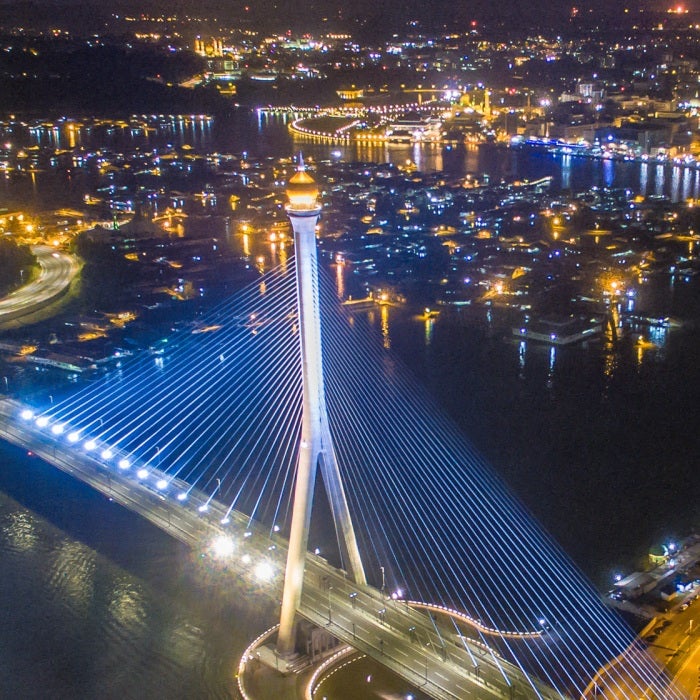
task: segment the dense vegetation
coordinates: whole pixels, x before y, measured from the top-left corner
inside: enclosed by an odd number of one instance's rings
[[[85,262],[81,275],[82,295],[90,309],[112,310],[119,307],[130,288],[139,278],[139,263],[126,259],[123,252],[110,242],[108,232],[104,232],[103,238],[93,232],[82,232],[75,241],[75,251]]]
[[[0,239],[0,296],[4,296],[30,279],[33,268],[37,265],[37,260],[27,245],[19,245],[12,240],[5,237]]]
[[[183,89],[177,84],[202,69],[200,57],[188,51],[168,51],[165,47],[144,45],[131,48],[103,45],[89,45],[70,41],[12,37],[11,48],[0,52],[0,93],[3,97],[1,110],[6,114],[13,112],[46,116],[80,112],[109,115],[157,112],[178,113],[219,111],[228,105],[215,88]]]

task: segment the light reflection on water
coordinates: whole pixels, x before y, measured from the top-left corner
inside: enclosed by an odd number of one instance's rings
[[[37,535],[35,531],[33,519],[29,513],[20,511],[8,513],[2,520],[2,528],[0,532],[2,536],[3,544],[8,550],[21,552],[33,549],[37,542]]]
[[[652,347],[628,346],[624,352],[602,345],[585,352],[577,347],[555,354],[546,348],[505,342],[478,329],[450,329],[443,319],[405,322],[400,309],[384,306],[373,317],[383,344],[398,350],[446,401],[468,432],[509,478],[516,489],[590,574],[645,549],[659,532],[681,523],[687,498],[660,490],[661,479],[690,482],[689,460],[672,444],[670,455],[658,455],[669,414],[663,397],[675,398],[676,414],[692,415],[687,388],[700,385],[697,377],[685,383],[666,378],[659,349],[668,341],[658,333]],[[204,585],[192,583],[192,570],[216,582],[216,572],[206,570],[139,526],[135,515],[125,514],[122,529],[103,530],[87,545],[84,533],[68,534],[0,493],[0,602],[6,612],[0,668],[13,670],[0,679],[0,697],[69,697],[171,698],[228,697],[237,655],[274,615],[273,607],[244,596],[246,609],[222,603]],[[561,187],[585,188],[594,182],[685,198],[698,192],[698,173],[673,166],[586,161],[572,157],[534,159],[515,154],[526,177],[554,173]],[[347,147],[343,154],[346,159],[412,161],[425,171],[447,166],[450,156],[437,146],[397,147],[369,146]],[[144,561],[128,567],[103,554],[101,544],[125,537],[133,540],[133,557]],[[453,158],[464,171],[480,171],[488,164],[478,150],[469,149]],[[193,143],[207,143],[208,135],[189,125],[179,132]],[[264,146],[285,155],[293,149],[286,134]],[[633,404],[620,387],[630,386],[629,367],[637,378]],[[692,348],[686,354],[686,377],[700,365]],[[315,157],[329,157],[330,145],[308,144]],[[270,259],[285,264],[285,248],[270,247]],[[559,498],[554,487],[557,478],[567,483],[566,499]],[[234,151],[247,141],[230,135],[223,139]],[[638,522],[640,504],[649,503],[643,524]],[[432,374],[419,364],[432,358]],[[658,436],[651,455],[648,435]],[[156,574],[145,560],[157,562]],[[698,453],[689,441],[687,453]],[[562,437],[573,426],[574,436]],[[498,154],[491,166],[499,169]]]
[[[0,647],[0,698],[92,699],[96,697],[140,700],[144,698],[193,699],[234,697],[234,675],[240,653],[272,621],[276,604],[260,592],[246,589],[235,574],[188,550],[90,490],[48,470],[37,470],[38,460],[28,460],[22,452],[0,445],[4,467],[0,481],[0,603],[3,609],[2,643]],[[67,532],[5,494],[10,490],[69,527]],[[54,501],[56,493],[65,500],[63,505]]]
[[[695,409],[700,378],[700,301],[696,278],[670,287],[665,279],[657,279],[639,290],[638,307],[686,319],[690,322],[680,330],[654,326],[620,330],[617,342],[610,337],[562,347],[513,339],[507,317],[475,308],[450,313],[444,308],[438,317],[427,320],[408,308],[389,306],[352,313],[351,320],[357,327],[364,318],[373,327],[378,345],[391,338],[391,348],[456,420],[463,430],[545,526],[600,588],[608,587],[615,567],[630,570],[654,543],[672,536],[683,536],[699,523],[698,501],[686,488],[692,482],[700,438],[681,429]]]
[[[45,562],[46,586],[62,599],[70,599],[70,605],[76,613],[81,615],[89,612],[94,595],[95,576],[97,565],[95,553],[78,542],[68,539],[60,539],[50,550],[46,551]]]
[[[135,632],[141,629],[145,618],[146,606],[143,589],[125,575],[115,580],[108,606],[109,611],[118,625]]]
[[[586,158],[571,154],[555,154],[528,148],[510,149],[491,145],[484,146],[427,143],[417,144],[383,144],[359,142],[337,144],[291,137],[285,115],[264,115],[239,108],[228,119],[172,118],[150,123],[147,128],[131,128],[128,124],[92,126],[66,123],[55,127],[39,126],[31,130],[17,126],[14,131],[0,129],[0,138],[22,146],[68,147],[73,143],[90,151],[98,148],[117,151],[181,148],[186,147],[198,153],[247,153],[252,158],[269,157],[287,157],[301,149],[310,160],[336,160],[404,164],[409,160],[422,172],[442,171],[455,175],[488,173],[492,183],[505,179],[532,179],[552,175],[554,190],[583,191],[593,186],[631,189],[636,194],[666,196],[675,201],[698,196],[700,179],[697,170],[673,162],[656,164],[644,162]],[[33,202],[40,206],[78,205],[91,186],[85,173],[77,166],[70,177],[48,171],[31,172],[31,178],[4,178],[0,180],[0,206]]]

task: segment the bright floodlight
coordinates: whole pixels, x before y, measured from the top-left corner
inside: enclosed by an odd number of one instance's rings
[[[272,566],[267,562],[260,562],[255,568],[254,572],[256,577],[259,581],[266,582],[270,581],[274,575],[274,570]]]
[[[34,412],[29,409],[25,409],[20,414],[23,420],[31,420],[34,416]]]
[[[80,440],[80,436],[79,432],[75,431],[73,431],[68,434],[68,441],[71,443],[75,443],[79,441]]]
[[[130,467],[130,463],[128,459],[124,458],[123,458],[119,460],[118,465],[120,469],[127,469]]]
[[[89,441],[85,442],[84,446],[87,451],[91,451],[95,449],[97,445],[95,441],[93,440],[87,440]]]
[[[48,425],[49,421],[48,417],[44,416],[39,416],[41,417],[37,418],[36,423],[38,427],[45,427]]]
[[[162,490],[166,488],[168,484],[167,480],[165,479],[159,479],[156,484],[157,488]]]
[[[243,555],[241,559],[242,563],[246,565],[251,563],[251,559],[250,555],[246,554],[244,555]]]
[[[140,479],[145,479],[148,475],[148,470],[144,468],[142,468],[137,471],[137,477]]]
[[[102,459],[110,459],[113,455],[113,453],[111,449],[107,448],[101,452],[101,455]]]
[[[230,523],[230,519],[227,515],[226,517],[222,518],[220,522],[222,525],[226,525]]]
[[[212,542],[212,550],[215,556],[219,558],[226,558],[232,555],[235,547],[232,539],[224,535],[218,535]]]
[[[209,507],[210,506],[206,503],[199,506],[198,509],[199,512],[204,512],[208,511]]]
[[[177,495],[177,500],[181,501],[185,501],[187,498],[188,494],[186,492],[182,492]]]
[[[64,426],[61,424],[56,424],[52,426],[51,431],[53,434],[58,435],[62,434],[64,431]]]

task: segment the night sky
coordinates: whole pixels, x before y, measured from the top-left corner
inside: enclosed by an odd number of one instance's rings
[[[86,25],[92,22],[108,22],[111,14],[171,13],[182,17],[189,14],[221,19],[233,24],[243,24],[260,30],[289,28],[308,31],[316,31],[345,29],[359,35],[385,37],[394,32],[456,30],[469,27],[473,21],[484,22],[494,28],[519,30],[528,27],[545,29],[557,26],[573,28],[573,24],[600,23],[608,29],[623,28],[624,8],[629,8],[634,13],[639,7],[663,12],[678,3],[637,0],[610,3],[605,0],[552,0],[542,3],[525,0],[475,0],[459,2],[452,0],[387,0],[380,2],[374,0],[310,0],[304,3],[297,0],[229,0],[223,3],[216,0],[174,0],[170,2],[163,0],[122,0],[106,3],[95,0],[0,0],[0,22],[13,18],[19,22],[36,23],[42,15],[49,21]],[[692,2],[683,2],[684,6],[691,10],[695,9]],[[576,20],[572,21],[572,8],[577,8]]]

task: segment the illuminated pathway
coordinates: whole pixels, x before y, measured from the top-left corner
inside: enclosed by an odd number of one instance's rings
[[[71,282],[79,270],[79,264],[76,258],[63,252],[59,252],[48,246],[33,246],[32,251],[37,257],[41,269],[38,278],[21,287],[6,297],[0,299],[0,325],[13,321],[20,321],[24,317],[31,315],[54,301],[66,292]]]

